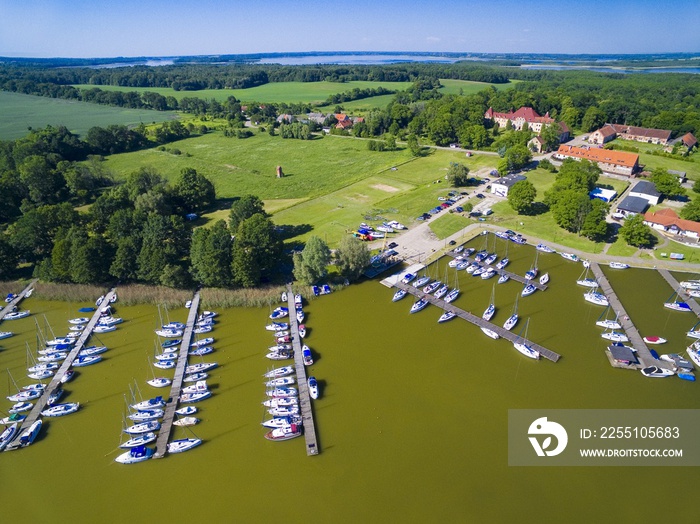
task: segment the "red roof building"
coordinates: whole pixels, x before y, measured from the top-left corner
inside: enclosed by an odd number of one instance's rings
[[[675,211],[669,208],[664,208],[653,213],[649,212],[645,213],[644,218],[644,223],[653,228],[677,236],[686,236],[696,239],[700,238],[700,223],[680,218]]]
[[[639,169],[639,155],[634,153],[596,148],[569,146],[571,145],[560,145],[558,151],[552,156],[556,159],[562,160],[568,158],[572,158],[578,160],[586,159],[597,164],[603,171],[613,173],[629,176]]]

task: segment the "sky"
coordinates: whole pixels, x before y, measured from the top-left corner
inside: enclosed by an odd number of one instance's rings
[[[109,0],[0,0],[0,56],[45,57],[111,57],[201,55],[327,51],[407,51],[485,53],[579,53],[610,54],[688,52],[700,54],[700,0],[349,0]]]

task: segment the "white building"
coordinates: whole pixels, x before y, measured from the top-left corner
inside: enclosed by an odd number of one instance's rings
[[[496,181],[491,182],[491,193],[501,196],[506,197],[510,188],[516,183],[520,181],[527,180],[525,176],[518,174],[513,174],[494,180]]]

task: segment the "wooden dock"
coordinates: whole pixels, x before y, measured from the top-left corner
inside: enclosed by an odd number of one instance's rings
[[[681,288],[680,284],[667,269],[658,269],[658,271],[661,275],[669,284],[675,291],[678,291],[679,295],[689,306],[698,318],[700,318],[700,306],[695,299],[691,297]]]
[[[539,290],[543,291],[547,289],[547,284],[540,284],[538,279],[529,280],[523,276],[508,271],[504,269],[499,269],[494,265],[487,264],[483,262],[477,262],[482,266],[494,269],[498,276],[506,275],[511,279],[524,284],[524,285],[531,284]],[[473,257],[463,257],[461,260],[470,263],[476,262]],[[456,258],[462,254],[449,251],[446,255]]]
[[[298,324],[295,313],[294,293],[290,284],[288,284],[287,289],[290,331],[292,339],[299,397],[299,402],[303,424],[303,429],[306,446],[307,456],[317,455],[320,451],[318,446],[315,426],[305,367],[303,359],[301,339],[299,335]]]
[[[163,458],[167,452],[167,446],[175,416],[175,411],[178,405],[186,368],[188,364],[188,354],[190,347],[194,326],[197,320],[200,297],[198,290],[193,297],[179,352],[179,356],[174,376],[171,387],[170,395],[166,404],[163,418],[156,442],[156,448],[153,458]]]
[[[99,306],[95,312],[66,358],[61,365],[44,391],[41,397],[38,398],[33,408],[24,420],[13,441],[7,446],[6,451],[18,449],[21,434],[35,422],[41,416],[41,411],[45,409],[50,396],[55,390],[61,386],[61,380],[65,374],[71,367],[78,354],[83,348],[91,335],[101,316],[101,309]],[[113,287],[105,296],[102,303],[107,305],[114,295],[116,290]]]
[[[541,356],[553,362],[557,362],[562,356],[540,345],[519,336],[499,326],[487,321],[482,318],[435,297],[432,295],[423,293],[422,290],[411,285],[398,282],[395,286],[399,288],[404,289],[410,294],[419,298],[425,298],[432,304],[444,310],[453,312],[459,317],[481,328],[487,328],[497,333],[500,337],[513,342],[523,342],[534,350],[539,352]]]
[[[601,290],[607,298],[611,308],[617,315],[617,319],[629,339],[629,344],[636,350],[638,359],[642,367],[653,366],[671,369],[671,364],[667,362],[655,359],[650,352],[613,289],[600,267],[598,263],[590,262],[590,268],[593,272]]]
[[[14,307],[18,305],[21,301],[26,296],[27,292],[31,290],[38,279],[33,279],[13,300],[0,310],[0,322],[4,319],[5,315],[13,311]]]

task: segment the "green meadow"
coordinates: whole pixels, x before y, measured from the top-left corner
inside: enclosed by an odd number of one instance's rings
[[[11,140],[23,137],[28,133],[28,128],[40,128],[50,125],[55,126],[64,125],[72,132],[83,135],[92,127],[97,126],[105,127],[112,124],[137,125],[142,122],[147,124],[169,120],[177,117],[174,112],[151,111],[152,110],[119,108],[82,102],[20,94],[0,91],[0,140]]]

